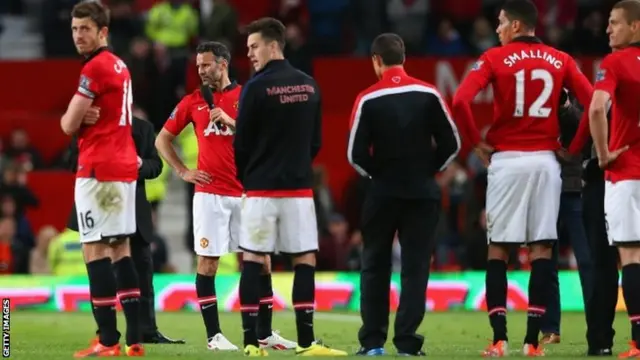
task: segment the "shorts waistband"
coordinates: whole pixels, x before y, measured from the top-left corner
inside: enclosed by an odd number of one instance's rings
[[[509,151],[497,152],[493,154],[491,158],[492,160],[511,159],[523,158],[532,157],[547,156],[551,156],[555,158],[555,154],[553,151],[546,150],[542,151]]]

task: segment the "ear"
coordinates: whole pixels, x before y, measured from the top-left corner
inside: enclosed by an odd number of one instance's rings
[[[106,27],[102,27],[99,31],[99,35],[103,38],[107,38],[108,36],[108,28]]]

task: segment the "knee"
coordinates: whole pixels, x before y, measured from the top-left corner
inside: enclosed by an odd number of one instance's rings
[[[271,274],[272,270],[271,258],[270,255],[265,255],[264,258],[262,274],[264,275]]]
[[[198,256],[197,267],[197,273],[202,275],[209,276],[214,276],[217,272],[219,262],[219,258],[215,257]]]
[[[131,251],[128,238],[123,238],[125,239],[120,239],[110,242],[111,252],[111,259],[113,263],[114,263],[126,257],[131,257]]]
[[[88,263],[106,258],[110,258],[111,256],[108,244],[103,241],[98,241],[96,242],[86,243],[82,244],[83,254],[85,263]]]
[[[631,244],[627,245],[619,245],[618,250],[620,258],[620,262],[622,266],[633,264],[640,264],[640,245],[636,244]]]
[[[489,244],[488,248],[487,257],[488,255],[488,260],[500,260],[506,262],[510,261],[509,260],[509,249],[507,246],[494,244]]]
[[[551,259],[553,254],[553,242],[548,242],[543,242],[535,243],[530,246],[529,253],[529,258],[530,262],[540,259]]]
[[[293,256],[292,262],[293,266],[304,264],[304,265],[308,265],[314,267],[316,266],[316,256],[315,252],[311,252],[303,254]]]

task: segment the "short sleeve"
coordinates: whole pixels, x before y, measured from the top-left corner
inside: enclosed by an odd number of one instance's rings
[[[76,94],[80,95],[87,98],[94,99],[101,93],[101,80],[100,76],[99,69],[96,62],[93,61],[86,64],[81,71],[78,89],[77,88]]]
[[[165,121],[164,129],[176,136],[180,134],[185,127],[191,122],[190,109],[190,102],[188,97],[184,97],[178,104],[174,109],[166,122]]]
[[[616,54],[610,54],[603,60],[597,73],[595,81],[594,90],[601,90],[606,92],[613,96],[615,92],[617,85],[617,79],[618,77],[615,71],[616,67],[615,64],[616,58],[613,56]]]

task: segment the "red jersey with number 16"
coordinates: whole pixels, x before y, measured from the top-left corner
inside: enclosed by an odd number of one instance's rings
[[[498,151],[531,151],[554,150],[560,148],[558,113],[561,92],[564,86],[574,93],[582,105],[589,105],[593,89],[588,80],[580,71],[576,63],[568,54],[543,44],[536,37],[519,37],[507,45],[490,49],[481,56],[461,84],[454,98],[453,106],[454,118],[459,124],[462,133],[475,147],[481,140],[480,132],[474,122],[470,104],[479,92],[489,85],[493,85],[494,105],[493,122],[487,134],[486,142]]]
[[[87,58],[81,72],[80,81],[76,94],[89,98],[93,100],[92,106],[100,107],[100,117],[94,125],[80,127],[78,134],[78,147],[79,155],[76,177],[81,178],[94,178],[100,181],[118,181],[129,182],[136,181],[138,176],[137,154],[132,134],[132,105],[131,80],[129,72],[123,61],[115,55],[103,48],[97,51]]]
[[[199,89],[181,99],[165,124],[164,129],[176,136],[189,124],[193,124],[198,146],[197,168],[208,173],[212,176],[212,183],[200,186],[196,184],[195,191],[226,196],[241,196],[244,190],[236,177],[236,170],[233,146],[233,132],[223,124],[219,130],[209,119],[209,108]],[[214,92],[213,96],[214,106],[219,107],[232,118],[236,120],[241,86],[233,83],[221,92]]]
[[[596,77],[595,89],[608,92],[612,100],[610,128],[609,150],[614,151],[627,145],[631,147],[609,165],[606,171],[606,179],[613,182],[625,180],[640,180],[640,102],[638,98],[640,91],[640,74],[637,69],[640,65],[640,45],[633,45],[608,55],[602,62]]]

